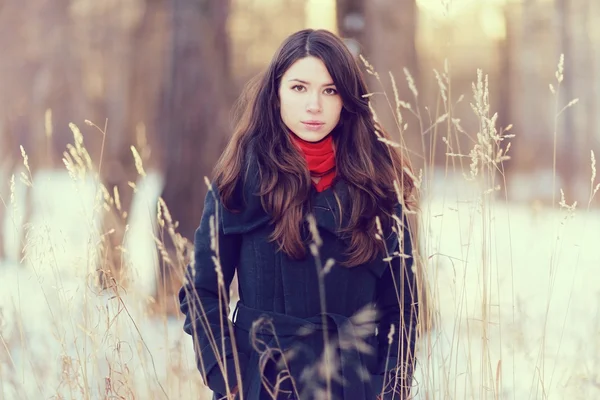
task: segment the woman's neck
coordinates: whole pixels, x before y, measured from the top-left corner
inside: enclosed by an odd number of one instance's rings
[[[292,141],[302,153],[307,164],[313,182],[318,191],[322,191],[326,189],[331,185],[335,175],[335,170],[336,162],[332,136],[329,135],[317,142],[311,142],[303,140],[296,135],[292,134]]]

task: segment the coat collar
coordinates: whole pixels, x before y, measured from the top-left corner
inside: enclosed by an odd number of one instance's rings
[[[341,234],[340,230],[348,227],[350,222],[351,208],[351,198],[348,186],[343,180],[336,180],[334,186],[320,193],[313,189],[311,198],[312,200],[312,212],[315,217],[317,226],[330,232],[336,235],[341,239],[348,243],[350,242],[350,234]],[[394,248],[397,244],[397,234],[393,231],[391,226],[383,226],[383,233],[388,248]],[[395,210],[396,215],[401,216],[402,210],[400,204],[397,204]],[[340,218],[340,211],[343,211],[341,219]]]
[[[238,181],[238,185],[234,192],[236,208],[241,208],[240,212],[233,212],[224,208],[220,201],[220,210],[221,215],[220,219],[224,234],[245,233],[251,231],[264,224],[270,222],[270,217],[266,212],[262,206],[261,198],[257,194],[259,190],[258,169],[253,167],[249,172],[246,178]]]
[[[315,188],[311,187],[311,195],[309,203],[309,208],[305,211],[313,214],[319,227],[339,236],[340,229],[347,226],[349,221],[349,194],[347,185],[342,180],[336,180],[333,186],[321,192],[317,192]],[[270,222],[270,217],[263,208],[260,197],[256,194],[258,190],[258,181],[249,178],[243,186],[236,189],[236,198],[242,199],[241,205],[243,209],[239,212],[232,212],[226,209],[220,204],[219,210],[222,227],[225,234],[246,233]],[[340,210],[343,216],[340,221]]]
[[[349,192],[347,184],[342,179],[337,179],[330,188],[318,193],[314,187],[311,192],[311,199],[309,212],[312,212],[315,218],[317,226],[334,234],[345,240],[349,240],[349,237],[342,237],[339,230],[348,226],[350,213]]]
[[[250,155],[247,161],[249,166],[247,176],[238,185],[235,191],[235,196],[242,211],[235,213],[227,210],[220,204],[219,210],[222,227],[225,234],[246,233],[270,222],[271,218],[263,208],[261,199],[258,195],[260,184],[255,156]],[[340,230],[348,227],[351,211],[351,199],[347,182],[340,177],[336,177],[331,186],[320,193],[312,185],[309,206],[305,211],[313,214],[318,227],[330,232],[346,242],[350,241],[349,235],[341,235]],[[384,233],[387,240],[390,232]]]

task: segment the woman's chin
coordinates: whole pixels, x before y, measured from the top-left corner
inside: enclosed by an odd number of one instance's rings
[[[325,130],[321,132],[312,131],[308,130],[299,130],[298,132],[294,132],[295,135],[299,138],[307,142],[318,142],[324,139],[328,136],[330,132]]]

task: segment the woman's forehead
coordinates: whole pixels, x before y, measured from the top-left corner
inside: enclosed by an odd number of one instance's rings
[[[309,56],[298,60],[290,66],[283,76],[283,81],[296,81],[308,85],[333,85],[334,83],[333,79],[329,73],[323,61],[318,58]]]

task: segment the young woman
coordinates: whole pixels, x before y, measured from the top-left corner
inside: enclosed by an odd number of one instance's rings
[[[193,336],[199,368],[208,387],[220,398],[267,399],[407,399],[412,379],[418,305],[412,266],[412,245],[404,211],[410,208],[409,196],[413,188],[404,157],[379,138],[389,138],[374,121],[368,104],[367,89],[356,61],[340,39],[325,30],[302,30],[285,39],[265,72],[247,91],[243,114],[228,145],[215,168],[213,183],[205,201],[203,216],[195,235],[195,261],[187,270],[186,281],[179,294],[185,332]],[[230,322],[228,316],[229,286],[236,271],[240,298]]]

